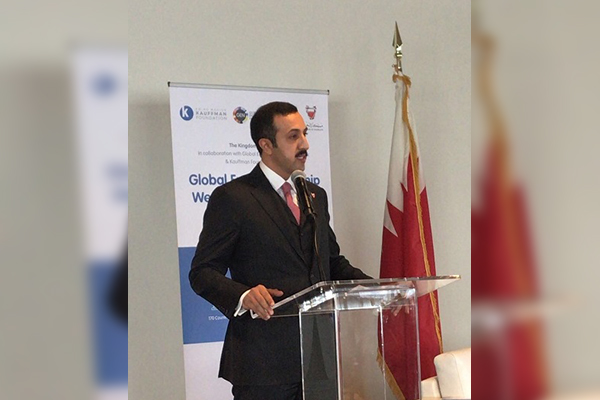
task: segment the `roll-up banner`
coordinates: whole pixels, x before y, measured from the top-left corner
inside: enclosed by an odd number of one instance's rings
[[[188,273],[202,227],[203,215],[212,192],[215,188],[250,172],[261,159],[251,138],[249,123],[257,108],[272,101],[285,101],[295,105],[303,117],[308,129],[309,153],[306,169],[307,179],[325,189],[330,197],[329,206],[332,213],[328,120],[328,91],[221,86],[175,83],[169,83],[174,175],[181,297],[186,393],[187,400],[227,400],[232,399],[230,383],[218,378],[219,359],[228,320],[216,308],[194,293],[189,284]]]
[[[88,277],[91,340],[95,381],[94,400],[124,400],[128,398],[128,350],[126,269],[127,265],[128,166],[128,55],[126,47],[112,46],[82,46],[74,49],[71,55],[71,70],[74,124],[76,137],[83,239]]]

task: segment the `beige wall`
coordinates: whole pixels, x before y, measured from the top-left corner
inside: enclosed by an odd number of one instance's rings
[[[214,84],[330,90],[330,129],[333,208],[337,235],[343,252],[354,264],[377,276],[394,108],[394,86],[391,80],[393,56],[392,39],[394,24],[397,20],[404,43],[404,71],[413,79],[412,108],[417,125],[429,197],[438,274],[461,274],[464,280],[440,291],[442,326],[446,350],[470,346],[470,244],[471,104],[470,1],[397,1],[282,1],[266,0],[247,2],[137,0],[130,2],[129,51],[129,140],[130,196],[129,201],[130,237],[129,390],[132,399],[185,399],[184,386],[174,195],[167,81]]]

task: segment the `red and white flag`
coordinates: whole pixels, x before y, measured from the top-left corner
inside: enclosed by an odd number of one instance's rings
[[[543,316],[536,304],[543,304],[540,293],[537,269],[528,220],[524,188],[511,172],[508,136],[498,122],[491,135],[482,178],[477,189],[479,200],[472,208],[472,310],[487,309],[488,318],[481,318],[481,312],[476,312],[480,317],[474,319],[473,362],[476,372],[472,386],[473,398],[483,397],[489,400],[515,399],[520,400],[535,400],[547,397],[549,392],[549,377],[546,365],[545,334]],[[488,324],[492,313],[494,324]]]
[[[436,275],[433,244],[427,195],[419,154],[419,148],[414,124],[408,108],[410,78],[400,73],[394,77],[396,84],[396,108],[384,222],[380,278],[424,277]],[[384,358],[389,385],[399,399],[411,399],[418,398],[420,380],[436,375],[433,358],[443,351],[437,291],[418,298],[419,347],[414,338],[409,337],[408,331],[402,318],[392,318],[384,323],[385,353]],[[406,360],[413,359],[418,346],[420,350],[421,376],[417,374],[417,368],[406,368]]]

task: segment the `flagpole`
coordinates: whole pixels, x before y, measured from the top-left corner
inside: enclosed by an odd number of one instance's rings
[[[402,42],[396,21],[393,43],[395,50],[396,65],[394,65],[395,73],[393,77],[393,81],[402,80],[404,85],[404,94],[402,100],[402,115],[403,121],[408,130],[412,169],[414,175],[413,188],[415,195],[420,236],[423,253],[423,257],[425,264],[425,271],[426,276],[432,276],[432,266],[430,266],[424,230],[424,226],[423,215],[420,196],[421,190],[420,184],[421,180],[420,173],[420,162],[416,142],[408,112],[408,90],[411,84],[410,78],[403,74],[401,61],[402,57]],[[436,321],[435,328],[439,346],[439,353],[443,352],[443,346],[440,323],[439,308],[436,297],[432,291],[429,295],[435,320]]]
[[[388,187],[382,244],[382,259],[380,277],[435,276],[435,264],[428,201],[421,169],[417,138],[408,108],[411,79],[403,73],[402,60],[402,40],[396,22],[393,43],[395,60],[393,78],[396,90],[395,94],[396,106]],[[443,351],[441,324],[437,296],[433,291],[429,296],[418,299],[418,335],[415,340],[418,345],[396,336],[388,336],[386,353],[391,362],[385,361],[386,377],[392,391],[399,400],[414,400],[419,398],[419,385],[421,380],[436,375],[433,358]],[[383,327],[390,332],[398,332],[403,325],[403,320],[391,320]],[[399,367],[404,359],[410,360],[416,350],[415,366],[408,368]]]
[[[395,26],[395,31],[392,45],[395,49],[395,54],[396,62],[393,66],[395,71],[393,78],[395,82],[396,77],[403,73],[402,66],[402,39],[401,39],[397,23],[396,21]]]

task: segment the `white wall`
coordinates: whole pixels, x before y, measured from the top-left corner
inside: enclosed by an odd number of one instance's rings
[[[412,109],[417,125],[430,203],[438,275],[461,274],[464,280],[440,291],[443,336],[446,351],[470,345],[470,169],[471,157],[470,2],[445,0],[401,1],[284,1],[266,0],[247,2],[137,0],[130,2],[129,57],[129,147],[130,189],[129,208],[130,306],[129,329],[130,375],[129,390],[132,399],[185,399],[184,391],[176,234],[167,81],[330,90],[330,124],[333,209],[338,239],[344,253],[355,265],[376,276],[378,271],[394,107],[394,86],[391,79],[393,58],[392,43],[394,24],[397,20],[404,43],[404,71],[413,79]]]

